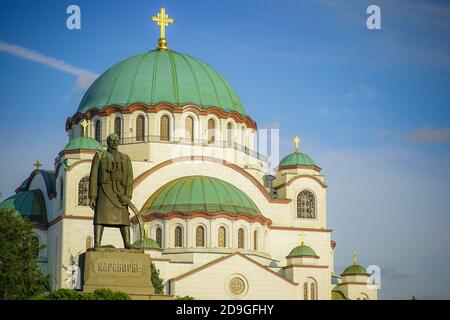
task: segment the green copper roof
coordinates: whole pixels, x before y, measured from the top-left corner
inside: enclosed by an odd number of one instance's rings
[[[0,204],[0,208],[10,209],[14,210],[19,213],[19,214],[32,220],[36,220],[39,222],[45,222],[47,219],[47,213],[46,209],[45,200],[41,190],[37,189],[18,193],[6,199]]]
[[[155,240],[148,238],[143,240],[143,249],[157,249],[161,250],[161,249],[159,245]],[[140,250],[141,240],[137,240],[137,241],[133,243],[133,247],[135,248],[139,248]]]
[[[83,113],[92,108],[102,109],[113,104],[125,107],[137,102],[153,105],[162,102],[168,102],[178,106],[189,104],[194,104],[204,108],[215,106],[227,111],[236,111],[245,116],[245,111],[236,93],[220,73],[205,63],[191,56],[170,50],[153,50],[145,53],[133,56],[114,65],[101,75],[89,88],[82,99],[77,111]]]
[[[302,244],[303,245],[300,245],[291,250],[291,251],[287,257],[314,257],[318,258],[319,257],[311,247],[307,246]]]
[[[67,145],[65,146],[64,151],[75,150],[97,150],[101,151],[102,147],[100,143],[94,139],[87,137],[78,137],[71,139]]]
[[[199,211],[211,213],[224,212],[235,214],[246,214],[252,216],[260,216],[261,214],[253,201],[244,193],[236,187],[229,183],[216,178],[201,176],[189,176],[176,179],[163,186],[151,196],[144,206],[145,213],[159,213],[182,212],[186,213]]]
[[[332,299],[333,300],[347,300],[347,299],[344,294],[341,290],[339,286],[337,284],[333,289],[331,293]]]
[[[279,166],[299,165],[312,166],[316,166],[315,162],[313,161],[311,157],[304,153],[298,153],[298,154],[294,152],[284,157],[280,162]]]
[[[353,265],[347,267],[341,275],[341,276],[348,275],[368,275],[367,271],[366,270],[363,266],[357,264],[353,264]]]

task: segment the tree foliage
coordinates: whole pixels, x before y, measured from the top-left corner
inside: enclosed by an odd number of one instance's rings
[[[49,279],[45,276],[40,268],[36,258],[36,254],[40,248],[35,239],[32,222],[23,218],[12,210],[0,208],[0,300],[19,299],[26,299],[49,290]]]
[[[164,290],[163,279],[160,278],[160,273],[159,271],[153,263],[151,263],[151,281],[155,291],[155,294],[164,294]]]
[[[86,293],[70,289],[60,289],[50,292],[49,294],[37,296],[32,299],[37,300],[131,300],[127,293],[120,292],[114,292],[109,289],[97,289],[92,293]]]

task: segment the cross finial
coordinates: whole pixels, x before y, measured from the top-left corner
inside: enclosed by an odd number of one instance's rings
[[[353,252],[353,264],[356,265],[357,263],[357,254],[354,250]]]
[[[168,17],[168,15],[167,15],[164,7],[162,7],[157,15],[158,16],[154,16],[150,19],[153,21],[158,23],[157,24],[160,28],[160,37],[158,41],[158,48],[161,49],[167,49],[167,41],[165,37],[165,28],[170,24],[174,23],[174,19]]]
[[[304,244],[304,238],[305,236],[303,231],[300,232],[301,245],[303,246]]]
[[[86,119],[82,119],[84,120],[79,124],[81,125],[83,129],[82,134],[83,137],[86,137],[87,133],[86,134],[86,129],[88,125],[88,121],[87,123]]]
[[[39,169],[42,165],[39,161],[38,159],[33,165],[37,168],[35,169]]]
[[[296,146],[295,151],[296,154],[299,154],[299,145],[301,141],[301,138],[297,136],[293,139],[293,140]]]

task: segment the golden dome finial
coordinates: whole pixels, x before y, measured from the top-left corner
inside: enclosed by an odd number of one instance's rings
[[[357,263],[357,254],[354,250],[353,252],[353,264],[356,265]]]
[[[296,146],[295,149],[295,153],[297,154],[301,153],[299,151],[299,145],[301,141],[301,138],[297,136],[293,139],[293,140]]]
[[[37,161],[32,165],[36,167],[36,169],[39,169],[42,165],[39,161],[38,159]]]
[[[82,123],[81,121],[80,124],[82,128],[82,137],[86,137],[87,135],[86,129],[88,125],[88,121],[85,120],[87,119],[83,119]]]
[[[305,236],[303,231],[300,232],[300,237],[301,241],[300,242],[303,247],[304,244],[304,236]]]
[[[167,15],[164,7],[163,6],[157,16],[153,16],[151,19],[152,21],[157,22],[157,24],[160,28],[160,37],[158,41],[158,49],[167,49],[167,41],[165,37],[165,28],[170,24],[174,23],[174,19],[168,17],[168,15]]]

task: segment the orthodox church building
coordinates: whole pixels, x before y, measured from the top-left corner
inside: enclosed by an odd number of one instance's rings
[[[129,57],[106,70],[88,89],[75,112],[65,123],[69,141],[56,157],[53,170],[35,169],[16,190],[16,194],[2,202],[0,206],[12,209],[36,222],[35,232],[40,244],[45,245],[38,257],[43,269],[51,276],[53,288],[76,288],[80,286],[80,275],[75,258],[93,245],[93,210],[89,207],[88,186],[91,163],[95,154],[105,148],[107,135],[115,132],[120,138],[119,150],[131,157],[134,177],[132,203],[140,210],[144,223],[143,245],[164,281],[166,293],[181,296],[189,295],[197,299],[278,299],[301,300],[332,299],[377,299],[377,286],[369,283],[367,270],[355,261],[339,275],[334,268],[335,242],[331,239],[332,231],[327,224],[327,183],[319,165],[299,147],[298,137],[293,152],[282,158],[273,176],[269,174],[269,163],[267,157],[254,151],[253,142],[257,133],[257,123],[247,112],[233,88],[217,70],[197,58],[168,48],[164,32],[167,25],[172,22],[163,9],[154,19],[162,29],[157,49]],[[102,242],[119,248],[123,245],[119,230],[106,227]],[[131,213],[133,242],[139,247],[139,228],[137,218]]]

